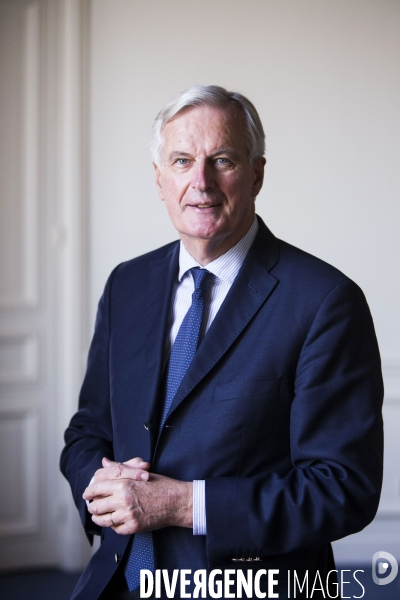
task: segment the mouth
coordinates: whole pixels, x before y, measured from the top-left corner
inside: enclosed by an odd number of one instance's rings
[[[215,208],[221,205],[218,203],[200,203],[198,204],[194,204],[188,205],[192,208],[194,208],[202,210]]]

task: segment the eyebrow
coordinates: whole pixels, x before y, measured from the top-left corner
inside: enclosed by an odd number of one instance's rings
[[[226,154],[230,156],[235,159],[239,159],[239,155],[235,151],[230,148],[219,148],[210,154],[207,158],[214,158],[222,154]],[[191,154],[183,151],[174,151],[168,156],[169,160],[171,160],[180,157],[184,157],[184,158],[193,156]]]
[[[170,154],[168,157],[170,160],[175,158],[182,157],[188,157],[192,156],[188,153],[186,152],[174,151],[170,153]]]
[[[234,149],[228,148],[220,148],[213,152],[210,156],[210,158],[213,158],[221,154],[225,154],[229,155],[233,158],[238,159],[239,157],[238,153],[233,150]]]

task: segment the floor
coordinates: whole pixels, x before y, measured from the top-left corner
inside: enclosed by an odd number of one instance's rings
[[[80,573],[66,573],[56,570],[49,570],[6,573],[0,574],[0,600],[69,600]],[[362,598],[366,600],[400,600],[400,573],[392,583],[378,586],[372,582],[371,566],[338,566],[339,578],[343,583],[342,598]],[[361,569],[365,572],[355,573],[356,569]],[[312,598],[311,591],[312,584],[310,584],[309,597]],[[355,580],[354,575],[361,584]]]
[[[81,573],[67,573],[54,569],[48,569],[42,570],[15,572],[0,574],[0,600],[69,600],[76,583]]]

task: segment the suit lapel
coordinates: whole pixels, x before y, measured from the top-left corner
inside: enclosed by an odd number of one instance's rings
[[[150,264],[147,306],[147,326],[146,377],[148,382],[147,405],[148,423],[156,425],[156,418],[157,404],[161,379],[165,341],[168,333],[167,328],[172,292],[174,283],[177,278],[179,261],[179,243],[162,259]],[[152,427],[151,432],[154,443],[157,427]]]
[[[171,405],[169,415],[173,412],[194,388],[210,371],[228,350],[268,298],[273,291],[278,282],[268,271],[275,265],[278,259],[278,243],[276,239],[259,218],[260,228],[256,238],[227,296],[201,344],[183,380]]]

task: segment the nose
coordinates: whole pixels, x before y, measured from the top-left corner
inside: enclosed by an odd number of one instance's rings
[[[205,160],[200,160],[195,162],[192,178],[191,186],[201,192],[206,192],[213,189],[215,185],[213,170],[211,165]]]

